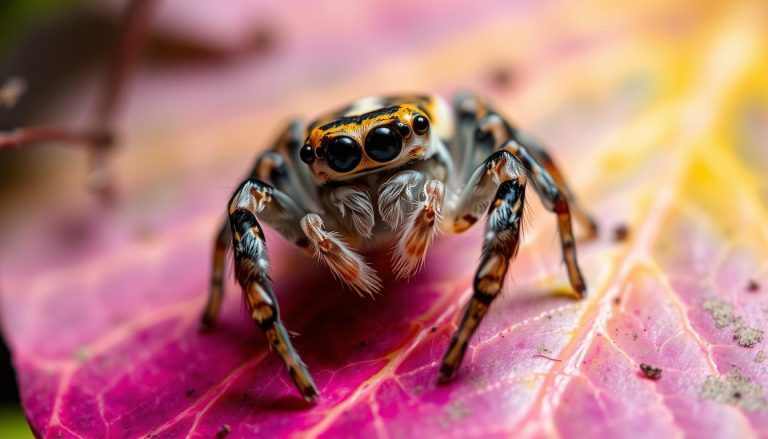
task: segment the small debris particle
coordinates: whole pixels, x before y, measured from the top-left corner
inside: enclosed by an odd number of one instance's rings
[[[621,303],[621,298],[620,296],[616,296],[612,301],[615,306],[619,306]]]
[[[643,374],[648,378],[652,380],[660,380],[662,373],[662,369],[653,366],[642,362],[639,366]]]
[[[537,354],[533,355],[534,358],[539,357],[547,359],[553,361],[563,361],[560,359],[554,358],[549,355],[553,352],[542,344],[540,344],[537,348]]]
[[[501,90],[508,89],[514,83],[515,79],[513,71],[509,68],[504,66],[496,66],[489,71],[488,76],[488,82],[494,87]]]
[[[231,431],[231,427],[227,424],[224,424],[218,431],[216,434],[217,439],[218,438],[223,438],[227,436]]]
[[[27,82],[24,78],[17,76],[13,76],[6,79],[0,86],[0,106],[10,109],[16,106],[20,98],[23,96],[27,89]]]
[[[640,336],[636,333],[633,333],[632,337],[633,341],[636,341],[639,337]]]
[[[430,332],[434,333],[435,332],[437,331],[437,327],[433,326],[430,328]]]
[[[715,326],[719,329],[725,328],[733,323],[736,319],[733,313],[733,306],[729,303],[720,299],[714,298],[709,298],[702,305],[704,310],[708,312],[715,323]]]
[[[194,388],[187,389],[185,393],[187,397],[190,397],[194,395],[196,391]]]
[[[700,395],[703,398],[710,399],[718,403],[736,406],[748,411],[768,410],[768,400],[765,398],[762,386],[754,383],[737,369],[724,376],[707,376],[701,388]]]
[[[755,356],[754,361],[756,363],[761,363],[768,359],[768,355],[764,350],[760,350]]]
[[[364,340],[360,340],[362,341],[359,341],[358,346],[360,348],[362,348],[366,346],[366,342]]]
[[[76,350],[73,355],[74,359],[79,363],[84,363],[88,360],[90,356],[88,350],[88,349],[83,347]]]
[[[445,410],[448,416],[451,421],[460,421],[466,418],[470,415],[470,411],[467,407],[462,401],[455,401],[448,405]]]
[[[752,347],[763,339],[764,332],[761,330],[741,325],[743,326],[738,326],[734,332],[733,337],[737,342],[740,346],[747,347]]]
[[[613,230],[613,241],[619,243],[617,242],[622,242],[626,241],[629,236],[629,227],[625,224],[618,224]]]
[[[760,284],[756,281],[754,279],[750,279],[747,284],[746,289],[746,291],[753,293],[754,293],[758,292],[760,288]]]

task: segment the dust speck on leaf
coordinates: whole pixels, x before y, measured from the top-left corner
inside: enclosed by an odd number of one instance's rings
[[[709,298],[702,305],[703,309],[708,312],[714,321],[717,328],[720,329],[724,328],[732,324],[736,319],[733,313],[733,306],[729,303],[723,300],[715,298]]]
[[[733,337],[737,342],[740,346],[747,347],[751,347],[760,342],[763,338],[764,332],[761,330],[750,327],[742,325],[737,327],[734,333]]]
[[[746,289],[749,292],[753,292],[751,293],[758,292],[760,288],[760,287],[759,283],[753,279],[750,279],[747,284]]]
[[[639,364],[639,366],[644,376],[652,380],[657,380],[661,378],[662,373],[662,369],[658,368],[646,363]]]
[[[734,325],[733,339],[738,343],[737,344],[744,347],[751,347],[763,340],[764,333],[763,330],[757,329],[746,325],[742,317],[733,313],[733,304],[717,298],[709,298],[703,303],[702,308],[709,313],[715,324],[716,328],[721,329]]]
[[[88,350],[85,348],[79,348],[73,353],[74,360],[80,363],[84,363],[88,360],[90,356]]]
[[[194,395],[196,391],[194,388],[187,389],[185,393],[187,397],[190,397]]]
[[[469,408],[461,401],[455,401],[448,405],[445,410],[448,416],[449,420],[454,422],[459,421],[469,416],[470,412]]]
[[[738,370],[735,370],[724,376],[717,376],[711,375],[706,378],[701,388],[700,395],[703,398],[710,399],[718,403],[731,405],[739,407],[749,411],[768,410],[768,400],[765,398],[762,386],[758,384],[752,383],[751,379],[745,376]]]

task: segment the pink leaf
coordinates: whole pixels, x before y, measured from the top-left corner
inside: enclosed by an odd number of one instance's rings
[[[140,149],[127,149],[122,171],[153,179],[133,184],[117,212],[92,212],[76,204],[31,219],[3,245],[2,307],[3,329],[13,353],[25,411],[35,434],[50,437],[252,437],[256,435],[318,437],[564,436],[768,436],[766,317],[768,310],[766,136],[753,119],[766,120],[768,98],[765,14],[735,7],[731,14],[694,15],[693,41],[685,47],[648,42],[643,29],[619,26],[580,38],[548,35],[555,30],[529,25],[530,41],[547,41],[532,55],[520,55],[523,84],[513,98],[496,97],[549,143],[584,205],[597,216],[604,230],[599,241],[579,243],[579,257],[590,288],[586,300],[572,300],[556,241],[555,218],[532,200],[521,251],[512,266],[506,289],[476,334],[455,382],[436,386],[437,367],[470,289],[480,250],[480,231],[437,239],[422,272],[409,282],[392,279],[387,248],[371,254],[372,263],[384,277],[384,294],[372,301],[341,288],[323,268],[267,232],[275,287],[284,320],[323,395],[313,407],[299,398],[282,364],[244,311],[236,286],[231,282],[218,328],[207,335],[197,329],[207,290],[212,235],[255,133],[273,133],[262,103],[239,119],[199,124],[169,134],[156,132],[136,114],[128,115]],[[445,66],[437,49],[419,63],[427,74],[453,85],[468,75],[460,64]],[[211,166],[214,151],[185,147],[194,141],[237,139],[231,149],[219,152],[227,166]],[[317,94],[296,101],[296,110],[317,111]],[[473,46],[476,34],[470,33],[439,50]],[[675,11],[659,5],[642,16],[676,18]],[[340,82],[326,96],[348,93],[361,87]],[[664,53],[665,57],[623,57],[627,47],[641,54]],[[379,77],[373,71],[364,88],[376,88]],[[466,56],[481,63],[485,48]],[[495,35],[482,27],[474,30],[482,39]]]

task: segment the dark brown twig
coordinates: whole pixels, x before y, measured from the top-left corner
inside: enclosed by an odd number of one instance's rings
[[[139,54],[147,33],[147,27],[157,0],[129,0],[122,18],[115,49],[104,79],[89,129],[78,129],[45,125],[22,128],[0,134],[0,148],[19,147],[48,142],[56,142],[86,148],[90,157],[90,172],[89,181],[93,190],[105,200],[110,198],[113,193],[112,176],[108,169],[108,156],[115,144],[115,114],[124,95],[126,86],[139,58]]]

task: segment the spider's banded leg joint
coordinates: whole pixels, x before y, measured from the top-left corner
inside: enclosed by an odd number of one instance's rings
[[[451,380],[456,374],[467,349],[469,341],[486,315],[491,304],[501,291],[510,262],[519,248],[519,237],[525,197],[525,179],[514,179],[503,182],[500,186],[489,209],[482,255],[473,283],[473,295],[465,309],[458,329],[453,336],[442,360],[439,375],[439,383],[445,383]]]
[[[572,228],[572,220],[571,207],[568,195],[556,182],[552,175],[543,167],[527,147],[514,140],[510,140],[504,144],[504,149],[518,158],[530,175],[534,187],[546,208],[556,214],[557,218],[563,257],[568,273],[570,283],[574,291],[579,298],[584,297],[586,290],[586,283],[578,265],[574,234]]]
[[[325,231],[322,218],[316,214],[308,214],[301,219],[301,227],[312,248],[316,257],[322,261],[331,271],[334,276],[358,293],[372,295],[378,292],[381,287],[381,281],[372,268],[367,264],[362,256],[350,249],[348,245],[343,242],[336,233]]]

